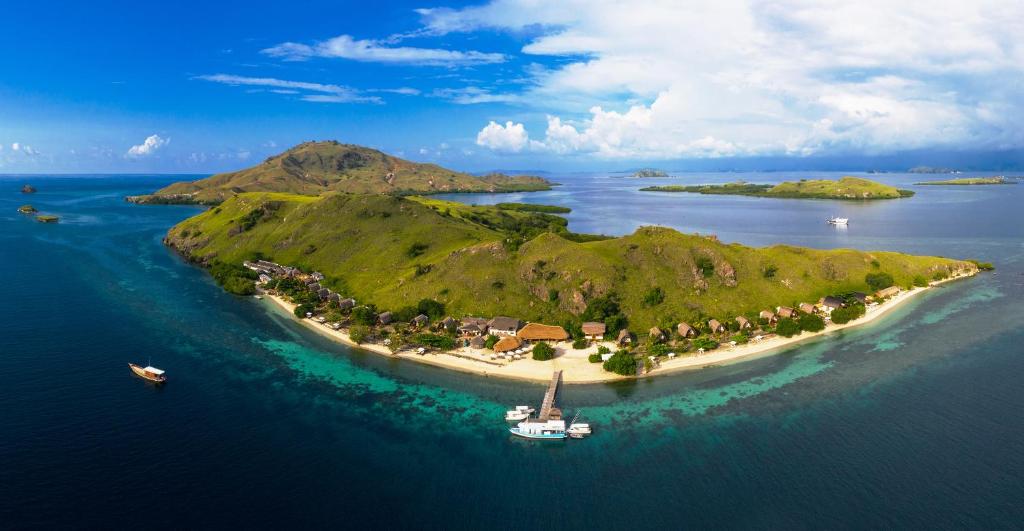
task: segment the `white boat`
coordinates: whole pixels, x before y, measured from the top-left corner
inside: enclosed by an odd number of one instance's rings
[[[830,224],[835,225],[847,225],[849,220],[848,218],[837,217],[833,217],[826,221]]]
[[[536,420],[532,421],[528,420],[520,423],[515,427],[509,428],[512,434],[523,438],[545,440],[564,440],[567,436],[564,419],[542,421]]]
[[[580,439],[592,434],[592,429],[588,423],[571,423],[567,431],[568,436],[573,438]]]
[[[253,295],[254,298],[258,300],[262,300],[263,297],[260,295]]]
[[[505,420],[511,422],[515,422],[527,420],[535,411],[535,409],[528,406],[518,406],[513,410],[507,410]]]

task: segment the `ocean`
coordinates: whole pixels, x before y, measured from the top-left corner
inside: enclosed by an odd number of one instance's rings
[[[784,180],[839,175],[821,173],[683,174],[670,179],[633,179],[604,174],[552,175],[563,186],[541,193],[451,196],[466,202],[522,201],[570,206],[570,230],[618,235],[651,223],[749,245],[793,244],[822,248],[852,247],[994,261],[997,272],[949,284],[917,297],[879,321],[740,363],[636,381],[562,388],[558,401],[570,414],[579,411],[596,429],[588,440],[542,443],[511,439],[501,416],[509,406],[540,401],[545,385],[483,378],[358,351],[316,336],[263,301],[232,296],[160,243],[169,226],[200,211],[191,206],[141,206],[124,203],[123,196],[147,192],[184,176],[0,176],[0,468],[0,528],[73,528],[495,528],[1019,528],[1024,519],[1024,248],[1024,186],[914,187],[921,176],[888,173],[871,177],[917,191],[914,198],[866,203],[644,193],[636,190],[649,184]],[[169,371],[169,383],[156,387],[132,375],[125,364],[150,362]],[[41,224],[15,211],[24,202],[61,217],[60,224]],[[846,230],[823,223],[834,214],[852,219]],[[39,188],[32,196],[18,192],[26,182]]]

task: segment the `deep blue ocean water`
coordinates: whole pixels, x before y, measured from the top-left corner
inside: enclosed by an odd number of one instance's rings
[[[160,243],[169,226],[199,211],[195,207],[130,205],[123,196],[152,190],[179,178],[132,176],[0,176],[0,496],[0,528],[52,527],[107,528],[317,527],[456,528],[1020,528],[1024,519],[1024,217],[1024,185],[962,188],[911,187],[917,176],[888,174],[875,177],[918,191],[915,198],[866,204],[644,193],[635,190],[654,181],[581,174],[555,177],[565,186],[535,194],[457,196],[467,202],[525,201],[569,205],[572,230],[624,234],[641,224],[662,224],[750,245],[791,244],[905,251],[994,261],[998,271],[928,292],[875,323],[742,363],[634,382],[563,388],[559,401],[569,410],[582,409],[597,433],[587,440],[539,444],[510,439],[500,418],[506,406],[539,400],[545,386],[475,377],[356,351],[315,336],[262,301],[228,295]],[[131,375],[126,363],[151,361],[169,371],[171,382],[157,388]],[[63,217],[59,225],[40,224],[14,210],[24,202]],[[737,174],[686,174],[669,182],[725,182]],[[790,179],[792,174],[741,174],[754,183]],[[852,218],[846,231],[823,223],[831,214]],[[40,190],[29,197],[17,191],[28,181]]]

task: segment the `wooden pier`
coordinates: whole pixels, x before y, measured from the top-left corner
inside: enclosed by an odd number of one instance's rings
[[[561,370],[554,371],[552,379],[545,394],[538,417],[541,422],[546,421],[550,418],[554,404],[558,387],[561,380],[562,372]]]

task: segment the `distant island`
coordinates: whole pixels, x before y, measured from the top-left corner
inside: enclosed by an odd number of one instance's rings
[[[40,222],[45,223],[56,223],[59,221],[59,217],[54,215],[37,215],[35,219]]]
[[[33,206],[27,204],[19,207],[17,212],[24,214],[33,214],[39,211]]]
[[[893,199],[913,196],[914,192],[897,188],[864,178],[846,176],[838,180],[805,180],[775,184],[754,184],[741,181],[719,185],[680,185],[642,187],[639,191],[660,192],[677,192],[722,195],[742,195],[760,197],[811,199],[860,200]]]
[[[985,185],[996,185],[1017,184],[1017,181],[1009,179],[1003,176],[995,177],[982,177],[956,178],[947,180],[931,181],[927,181],[915,183],[915,185],[939,185],[962,186]]]
[[[670,175],[662,170],[647,168],[635,171],[632,175],[632,177],[637,178],[656,178],[667,177]]]
[[[25,184],[21,189],[21,193],[29,194],[37,192],[36,188],[31,185],[27,184]]]
[[[951,174],[960,173],[960,171],[955,169],[943,167],[919,166],[909,169],[907,173],[920,174]]]
[[[241,192],[282,192],[306,195],[316,195],[327,192],[405,195],[410,194],[524,192],[549,190],[556,184],[540,177],[497,174],[478,176],[446,169],[436,165],[411,162],[370,148],[331,141],[303,143],[268,159],[256,166],[235,172],[220,174],[196,181],[174,183],[152,194],[127,197],[128,201],[143,204],[197,204],[216,205]]]

